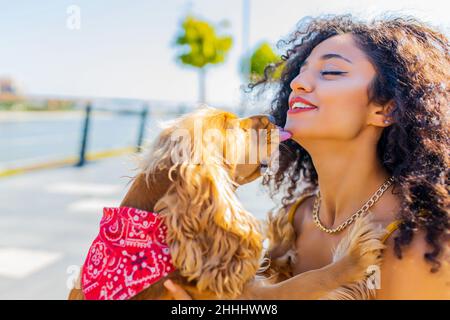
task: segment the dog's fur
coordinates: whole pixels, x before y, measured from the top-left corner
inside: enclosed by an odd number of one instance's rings
[[[376,276],[374,273],[379,269],[381,262],[381,252],[385,248],[384,244],[380,241],[387,232],[382,227],[372,222],[372,215],[370,211],[356,220],[354,224],[340,242],[333,252],[333,265],[352,256],[354,263],[362,268],[366,268],[367,276],[361,278],[361,270],[354,273],[354,278],[334,289],[324,294],[320,299],[347,300],[363,300],[376,298],[376,284],[368,282],[377,279],[373,278],[369,279],[369,275]],[[295,241],[295,232],[293,226],[288,220],[288,214],[286,208],[282,208],[274,215],[270,211],[268,222],[268,233],[270,245],[268,251],[268,255],[271,262],[267,275],[275,277],[277,282],[287,279],[293,276],[292,267],[296,260]],[[347,269],[347,273],[351,269]]]
[[[167,124],[150,149],[143,155],[138,173],[121,205],[160,213],[168,228],[166,240],[170,248],[173,263],[177,270],[138,294],[134,299],[165,299],[170,297],[162,284],[168,277],[183,286],[194,299],[236,298],[243,294],[244,287],[252,282],[260,269],[263,258],[263,231],[259,221],[245,210],[235,194],[237,186],[254,180],[260,176],[260,162],[267,159],[258,156],[256,163],[226,163],[223,159],[248,159],[251,143],[254,149],[260,146],[258,140],[246,140],[248,129],[269,129],[266,142],[269,157],[278,146],[273,141],[269,131],[276,128],[265,115],[239,119],[234,114],[208,107],[204,107]],[[342,286],[365,280],[367,266],[379,263],[379,251],[383,245],[378,240],[381,236],[380,230],[373,227],[367,219],[355,224],[349,240],[343,241],[335,256],[335,262],[327,268],[311,272],[314,277],[297,280],[296,286],[322,292],[324,297]],[[195,120],[202,120],[203,130],[213,129],[219,141],[211,141],[209,135],[194,136]],[[269,275],[272,281],[279,281],[278,274],[282,274],[280,259],[275,259],[273,269],[271,264],[261,275]],[[187,146],[175,138],[178,129],[184,129],[192,139],[199,139]],[[287,223],[277,229],[272,227],[271,232],[278,235],[278,240],[289,239],[291,230],[281,230],[288,227]],[[85,299],[81,290],[76,288],[70,292],[69,299]],[[308,294],[303,295],[286,292],[286,296],[292,298],[310,298]],[[190,161],[173,161],[179,156],[188,152]],[[191,162],[196,155],[200,155],[200,163]],[[233,153],[232,146],[238,146]],[[276,240],[277,235],[270,238]]]

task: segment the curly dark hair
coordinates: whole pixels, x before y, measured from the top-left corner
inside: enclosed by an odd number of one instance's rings
[[[426,241],[432,248],[431,252],[424,253],[424,257],[431,265],[431,272],[436,272],[440,266],[439,256],[443,251],[443,243],[448,240],[449,230],[449,161],[448,88],[450,67],[448,39],[444,34],[411,17],[382,17],[369,22],[356,19],[351,15],[328,15],[315,18],[308,17],[300,20],[295,31],[277,44],[278,48],[287,48],[279,63],[266,66],[263,79],[248,85],[251,92],[256,86],[264,91],[269,84],[277,84],[277,92],[268,111],[276,120],[277,125],[284,127],[286,121],[291,82],[298,74],[301,66],[316,45],[335,35],[350,33],[359,47],[365,53],[376,69],[376,75],[368,89],[369,100],[383,105],[392,100],[393,107],[388,115],[394,124],[384,128],[377,146],[378,158],[388,173],[394,177],[394,190],[401,200],[399,235],[395,239],[394,251],[398,259],[402,257],[402,248],[411,243],[415,230],[422,229],[426,232]],[[318,186],[318,177],[310,156],[304,148],[291,139],[280,144],[279,170],[264,176],[263,185],[269,188],[270,196],[278,194],[281,187],[286,187],[281,200],[282,205],[286,206],[299,195],[316,190]],[[272,75],[282,67],[281,77],[277,79]]]

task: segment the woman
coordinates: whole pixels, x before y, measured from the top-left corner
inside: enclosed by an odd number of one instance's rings
[[[296,254],[292,276],[323,267],[331,262],[333,248],[347,232],[354,219],[369,211],[373,218],[392,232],[385,242],[384,259],[381,271],[381,287],[377,293],[377,299],[450,299],[449,244],[449,194],[448,183],[449,161],[448,86],[450,69],[448,40],[443,34],[412,18],[381,19],[368,23],[357,21],[349,15],[303,20],[290,39],[283,42],[289,47],[279,64],[266,68],[265,77],[250,88],[271,82],[275,69],[282,67],[279,90],[272,104],[271,112],[279,126],[292,133],[291,139],[282,143],[279,168],[275,173],[264,177],[263,184],[271,188],[271,196],[287,186],[282,202],[286,209],[269,220],[272,230],[280,241],[270,247],[273,260],[292,246]],[[184,291],[174,283],[166,283],[177,298],[187,298]]]

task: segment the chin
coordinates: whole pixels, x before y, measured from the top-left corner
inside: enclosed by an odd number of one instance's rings
[[[319,138],[319,136],[316,129],[309,128],[305,128],[302,124],[298,124],[294,125],[291,123],[287,123],[284,129],[292,133],[292,138],[290,138],[294,140],[298,143],[300,143],[299,141],[303,140],[304,139],[315,139]]]

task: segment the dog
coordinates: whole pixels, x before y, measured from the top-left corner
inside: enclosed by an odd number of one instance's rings
[[[244,209],[235,192],[238,186],[255,180],[262,175],[262,166],[273,161],[280,144],[279,135],[282,129],[273,124],[270,117],[262,114],[240,119],[232,113],[209,107],[204,107],[164,124],[162,131],[150,147],[140,157],[138,174],[133,178],[132,185],[118,208],[106,210],[103,218],[105,239],[119,234],[125,227],[116,221],[125,221],[128,229],[132,224],[133,238],[139,234],[144,239],[141,229],[152,224],[157,235],[151,238],[153,258],[145,260],[150,254],[140,257],[129,252],[136,250],[138,254],[142,243],[135,239],[131,243],[131,251],[122,250],[121,238],[116,236],[112,251],[107,248],[104,242],[95,242],[81,271],[77,286],[70,292],[69,299],[171,299],[170,295],[162,283],[168,278],[179,284],[195,299],[233,299],[242,296],[245,287],[250,285],[254,279],[274,279],[269,267],[262,268],[263,261],[267,256],[263,249],[264,231],[260,221]],[[350,241],[340,251],[340,255],[330,267],[310,272],[312,277],[300,278],[295,285],[326,294],[336,289],[336,278],[342,286],[365,278],[367,266],[380,264],[379,252],[381,244],[377,240],[380,234],[367,228],[354,235],[358,241]],[[295,297],[300,299],[310,297],[299,293]],[[264,134],[251,137],[258,130]],[[108,260],[107,252],[116,255]],[[126,283],[135,285],[132,289],[126,287]],[[113,284],[116,279],[121,285]],[[149,268],[150,259],[153,267]],[[140,262],[139,266],[131,264]]]

